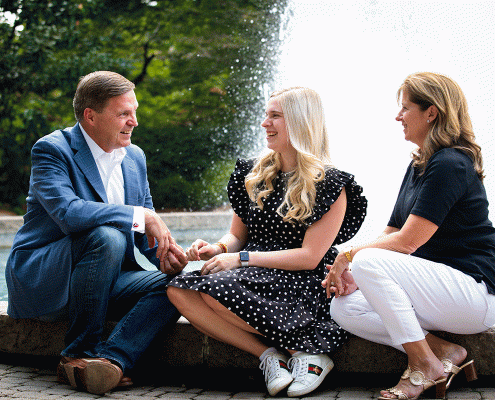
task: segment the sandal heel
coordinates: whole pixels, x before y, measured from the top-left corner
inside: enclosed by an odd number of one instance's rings
[[[435,389],[436,395],[436,399],[444,399],[446,395],[447,385],[447,380],[445,377],[444,379],[436,381]]]
[[[462,369],[464,370],[466,378],[467,381],[470,382],[475,380],[478,379],[477,373],[476,370],[474,363],[474,360],[471,360],[469,363],[465,364],[465,365]]]
[[[476,370],[474,363],[474,359],[458,367],[452,363],[452,361],[448,359],[441,360],[444,367],[444,372],[448,374],[447,390],[449,388],[453,380],[459,373],[459,372],[464,371],[465,376],[468,383],[478,378]]]

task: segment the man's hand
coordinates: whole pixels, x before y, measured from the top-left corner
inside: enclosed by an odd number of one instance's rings
[[[177,244],[173,241],[170,246],[168,253],[168,257],[165,261],[164,267],[160,266],[160,270],[165,273],[170,274],[174,274],[178,273],[183,270],[183,269],[188,263],[187,256],[182,247]]]
[[[148,241],[149,248],[153,248],[156,241],[157,245],[156,257],[160,260],[160,270],[167,274],[176,273],[183,269],[187,262],[187,258],[184,252],[180,246],[176,245],[175,241],[171,235],[171,233],[166,225],[156,213],[150,209],[145,208],[144,212],[145,218],[145,231]]]

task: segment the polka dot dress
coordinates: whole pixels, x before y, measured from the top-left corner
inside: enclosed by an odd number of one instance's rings
[[[305,351],[312,354],[327,353],[335,350],[348,339],[348,334],[330,318],[329,307],[330,301],[320,283],[326,274],[324,265],[332,262],[338,251],[331,247],[315,270],[291,271],[250,266],[203,276],[196,271],[176,277],[169,285],[187,289],[197,290],[208,294],[241,318],[280,348]],[[352,238],[360,227],[366,214],[367,201],[361,194],[363,189],[355,183],[352,175],[333,169],[327,171],[324,181],[317,183],[317,197],[313,215],[303,224],[285,223],[275,210],[282,203],[288,177],[280,172],[274,185],[275,191],[265,199],[263,211],[254,207],[249,198],[244,185],[245,176],[249,173],[254,161],[238,160],[228,185],[229,199],[236,214],[241,218],[248,228],[248,239],[244,249],[248,251],[273,251],[301,247],[307,227],[322,217],[330,208],[345,186],[348,203],[345,218],[334,244],[340,244]]]

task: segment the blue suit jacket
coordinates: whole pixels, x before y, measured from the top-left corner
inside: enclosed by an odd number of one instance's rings
[[[14,318],[31,318],[57,311],[64,307],[68,300],[70,276],[72,271],[71,234],[106,225],[112,226],[124,233],[127,239],[126,258],[135,269],[141,269],[134,258],[134,244],[157,268],[156,249],[149,249],[146,235],[131,231],[133,219],[133,205],[153,208],[146,171],[146,161],[143,151],[135,145],[126,146],[127,153],[122,163],[126,205],[109,205],[106,194],[96,163],[77,123],[74,127],[56,131],[40,139],[32,148],[32,168],[24,223],[15,236],[13,246],[6,267],[6,278],[8,289],[8,314]]]

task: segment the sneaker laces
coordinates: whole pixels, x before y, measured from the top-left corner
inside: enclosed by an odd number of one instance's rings
[[[308,358],[306,357],[292,357],[291,359],[290,357],[288,364],[289,368],[292,372],[292,376],[294,379],[294,381],[301,381],[306,377],[308,370]]]
[[[273,379],[280,376],[280,363],[278,358],[274,355],[270,355],[266,357],[261,363],[259,368],[263,371],[265,378],[265,382],[267,383]]]

